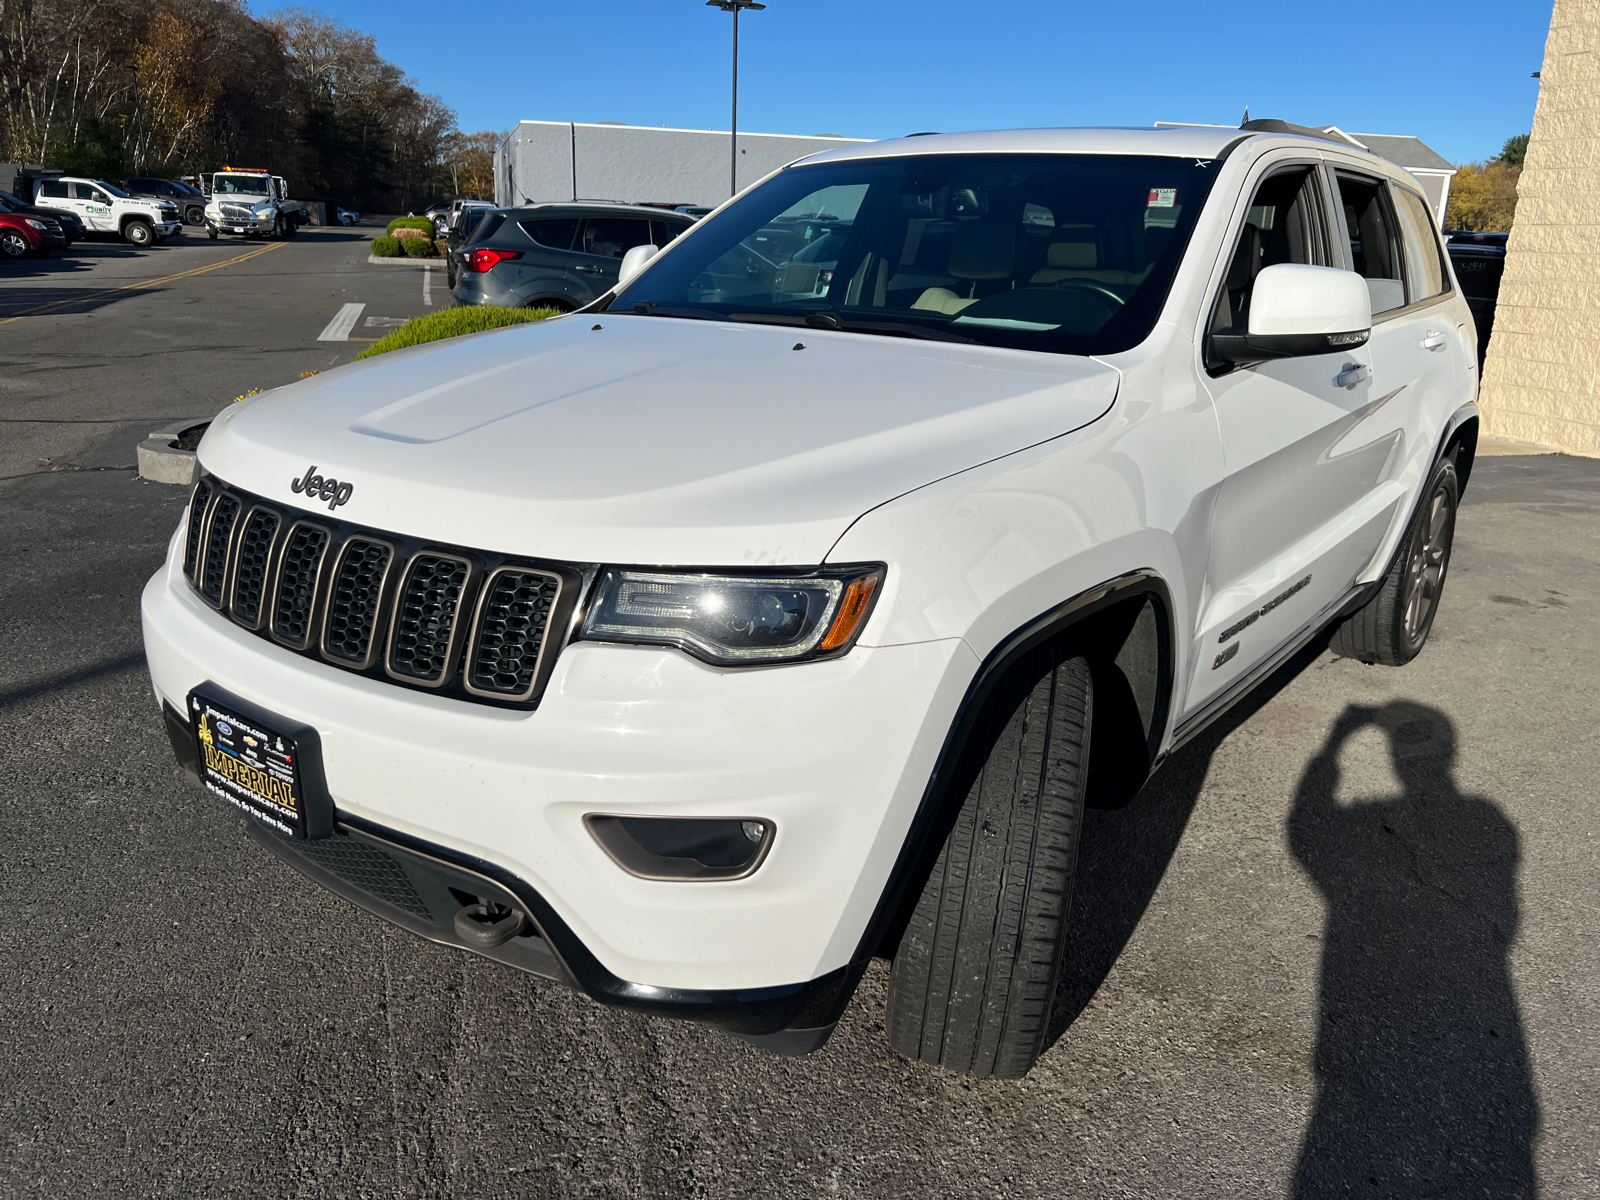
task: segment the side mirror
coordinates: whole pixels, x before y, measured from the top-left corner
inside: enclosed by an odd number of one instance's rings
[[[1372,324],[1370,294],[1365,279],[1350,270],[1310,265],[1280,264],[1261,269],[1253,284],[1249,306],[1248,331],[1243,336],[1236,333],[1212,335],[1213,349],[1220,358],[1233,363],[1254,362],[1266,359],[1316,355],[1353,349],[1368,342]]]
[[[659,248],[651,244],[642,244],[629,249],[623,256],[619,269],[618,286],[622,286],[638,275],[655,256],[659,252]]]

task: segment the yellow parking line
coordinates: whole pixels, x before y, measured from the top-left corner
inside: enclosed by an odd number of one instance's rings
[[[153,279],[134,282],[87,295],[48,303],[16,314],[0,321],[3,325],[24,317],[44,313],[56,308],[85,303],[113,295],[121,291],[148,288],[205,273],[242,262],[282,247],[284,243],[276,242],[223,261]]]

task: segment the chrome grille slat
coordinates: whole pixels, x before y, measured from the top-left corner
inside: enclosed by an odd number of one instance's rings
[[[535,686],[551,613],[560,594],[561,582],[557,575],[523,568],[509,567],[495,571],[485,584],[470,643],[465,685],[472,693],[522,699],[530,694]]]
[[[325,657],[361,668],[371,665],[384,589],[395,552],[389,543],[356,535],[345,542],[333,573],[322,641],[322,651]]]
[[[282,522],[281,514],[269,508],[257,506],[246,516],[236,551],[229,611],[236,622],[252,630],[260,627],[266,606],[271,556]]]
[[[298,654],[396,686],[426,689],[456,700],[526,709],[536,707],[595,567],[517,562],[502,554],[435,545],[418,538],[360,528],[340,520],[267,501],[203,474],[193,491],[183,546],[184,569],[191,586],[236,626]]]
[[[460,614],[473,571],[471,561],[451,555],[425,552],[414,555],[407,568],[397,596],[387,668],[390,674],[419,683],[435,685],[445,682],[453,671],[459,646]]]
[[[315,605],[323,566],[332,538],[330,531],[319,525],[301,522],[290,528],[281,554],[275,584],[271,631],[275,637],[296,649],[304,649],[310,644]]]
[[[200,568],[200,593],[211,605],[221,607],[233,534],[237,519],[242,508],[242,500],[236,495],[224,490],[215,502],[205,530]]]
[[[183,568],[185,575],[191,583],[197,583],[200,552],[205,524],[211,502],[217,490],[214,483],[208,478],[202,478],[196,483],[191,499]]]

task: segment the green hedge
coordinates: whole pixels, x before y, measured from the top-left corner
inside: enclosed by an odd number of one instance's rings
[[[396,229],[405,228],[421,230],[431,236],[435,233],[433,222],[425,217],[399,217],[389,222],[386,232],[391,237]]]
[[[398,240],[391,237],[381,237],[373,240],[370,245],[370,254],[377,257],[396,257],[402,255],[401,244]]]
[[[408,256],[415,257],[437,257],[438,253],[435,243],[427,238],[407,238],[400,242]]]
[[[443,339],[541,320],[558,314],[552,309],[517,309],[493,306],[474,306],[462,305],[413,319],[358,354],[355,359],[364,359],[390,351]]]

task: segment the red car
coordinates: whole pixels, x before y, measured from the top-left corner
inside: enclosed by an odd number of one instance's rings
[[[20,258],[31,253],[46,254],[53,250],[62,250],[66,244],[60,223],[51,217],[26,215],[0,211],[0,257],[11,259]]]

